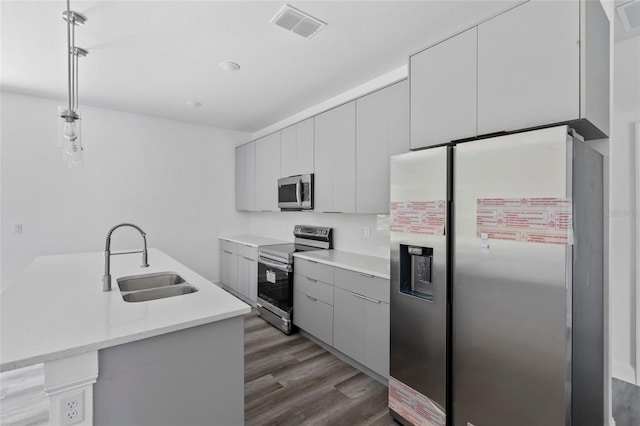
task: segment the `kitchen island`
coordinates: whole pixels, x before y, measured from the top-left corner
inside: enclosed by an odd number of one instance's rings
[[[45,365],[45,387],[50,399],[50,424],[61,424],[66,412],[64,406],[68,398],[80,398],[82,412],[72,412],[79,424],[210,424],[243,425],[243,315],[251,310],[247,305],[157,249],[149,249],[149,268],[140,268],[140,255],[113,256],[111,266],[114,286],[111,292],[103,292],[101,280],[104,266],[103,252],[37,257],[2,295],[0,302],[1,333],[0,372],[39,363]],[[167,272],[176,272],[199,291],[193,293],[143,302],[124,302],[116,279],[126,276]]]

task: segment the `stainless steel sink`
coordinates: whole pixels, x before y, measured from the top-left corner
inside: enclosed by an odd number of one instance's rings
[[[181,276],[174,272],[163,272],[151,274],[123,277],[116,279],[124,301],[129,302],[142,302],[188,294],[197,292],[198,289],[185,281]]]
[[[175,285],[185,283],[185,281],[181,276],[174,272],[161,272],[163,273],[158,273],[125,277],[119,278],[118,277],[117,282],[121,292],[135,291]]]
[[[199,290],[188,284],[163,287],[147,290],[132,292],[123,295],[123,299],[127,302],[140,302],[153,300],[177,296],[196,292]]]

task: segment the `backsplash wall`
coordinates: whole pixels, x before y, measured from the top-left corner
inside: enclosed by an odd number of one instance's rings
[[[389,258],[389,235],[388,226],[382,225],[382,229],[378,230],[378,215],[301,212],[258,212],[254,213],[246,213],[250,220],[250,232],[247,233],[289,241],[293,241],[293,229],[296,224],[324,226],[333,228],[334,244],[335,249],[385,258]],[[364,237],[364,226],[369,226],[371,231],[371,237]],[[388,216],[384,215],[380,218],[382,223]]]

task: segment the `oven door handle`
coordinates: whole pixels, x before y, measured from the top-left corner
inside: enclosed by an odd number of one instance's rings
[[[280,264],[273,262],[268,261],[263,258],[259,258],[259,263],[265,264],[264,265],[275,269],[289,273],[292,269],[290,265],[286,265]]]

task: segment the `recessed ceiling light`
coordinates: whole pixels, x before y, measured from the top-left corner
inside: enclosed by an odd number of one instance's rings
[[[219,67],[226,71],[237,71],[240,69],[240,65],[236,63],[232,62],[221,62]]]
[[[201,107],[203,105],[202,102],[191,100],[192,101],[188,101],[184,102],[189,106],[194,107]]]

